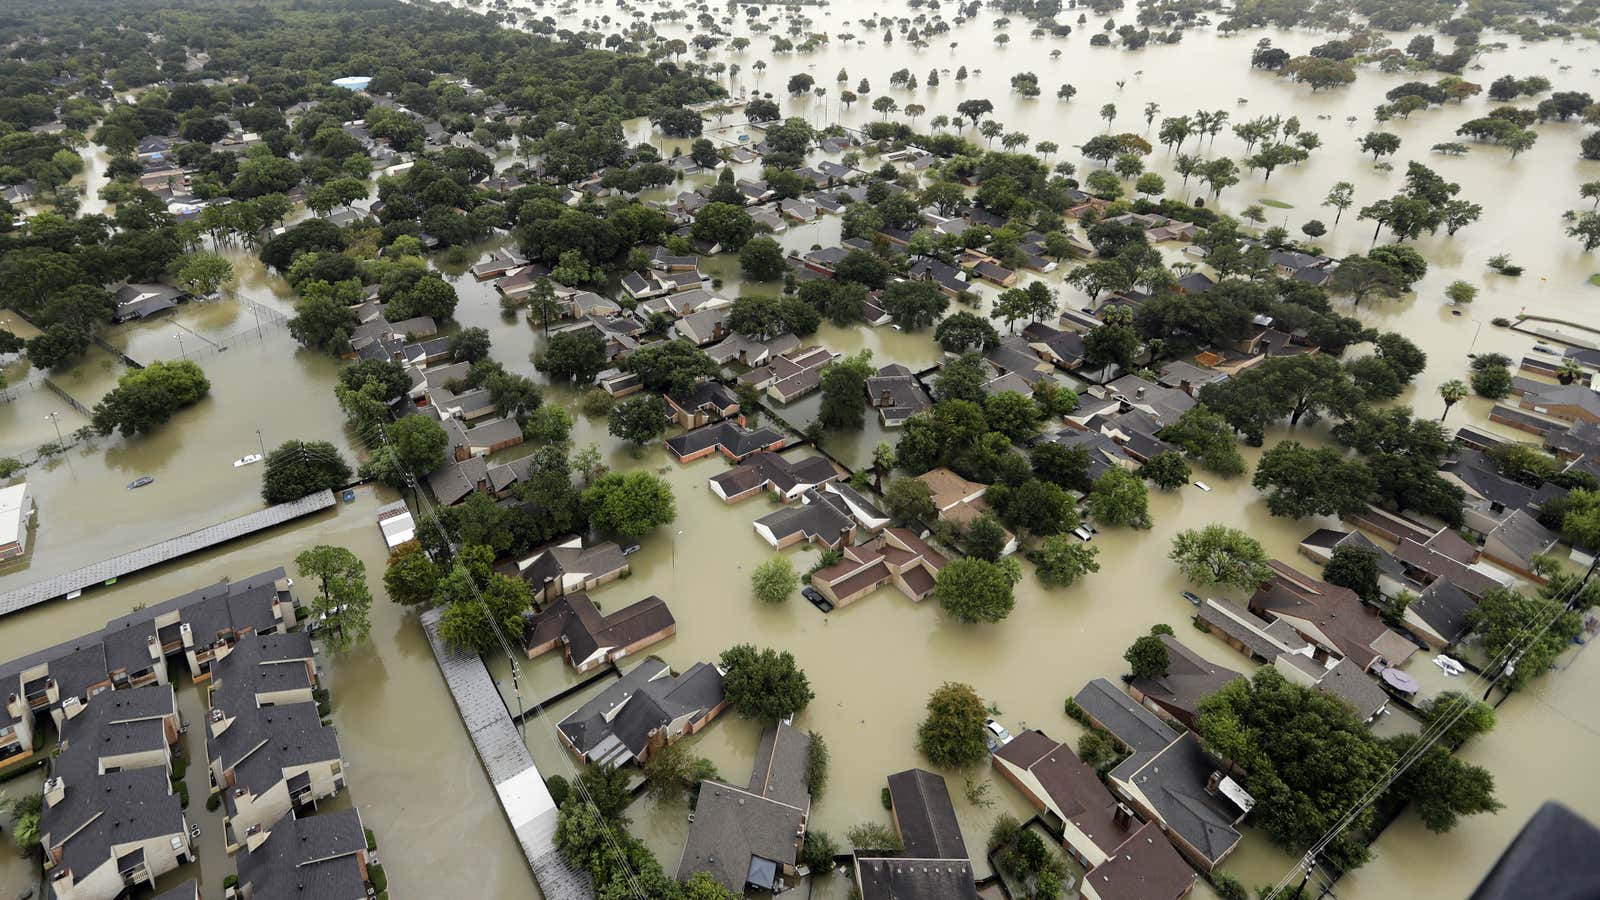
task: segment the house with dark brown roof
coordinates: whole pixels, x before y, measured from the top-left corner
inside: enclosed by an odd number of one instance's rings
[[[664,601],[653,595],[603,616],[586,593],[572,591],[538,612],[525,615],[524,648],[530,659],[560,647],[567,662],[580,674],[637,652],[675,634],[675,620]]]
[[[1077,758],[1070,748],[1038,731],[1025,731],[994,753],[991,763],[1006,781],[1018,788],[1063,837],[1063,846],[1087,871],[1079,891],[1086,897],[1150,900],[1176,900],[1189,892],[1196,876],[1155,824],[1140,821],[1128,806],[1114,797],[1093,769]]]
[[[914,533],[905,528],[885,528],[874,540],[858,545],[848,545],[842,548],[840,562],[811,573],[808,581],[837,607],[846,605],[871,593],[886,584],[891,584],[913,601],[920,601],[932,594],[938,572],[946,565],[947,559]]]
[[[727,708],[722,672],[709,663],[696,663],[680,674],[674,674],[661,659],[650,655],[558,723],[557,730],[565,746],[580,761],[613,768],[631,762],[646,763],[659,748],[700,731]]]
[[[1326,693],[1343,703],[1358,720],[1369,724],[1386,710],[1390,698],[1388,694],[1371,676],[1364,672],[1347,658],[1335,662],[1317,661],[1306,653],[1283,653],[1275,661],[1273,666],[1291,682]]]
[[[1168,667],[1166,672],[1153,676],[1136,676],[1128,684],[1128,691],[1133,698],[1172,718],[1191,730],[1196,728],[1201,701],[1230,682],[1243,677],[1240,673],[1206,660],[1171,635],[1160,634],[1159,639],[1167,650]]]
[[[891,364],[883,367],[866,380],[865,388],[869,404],[877,410],[884,427],[890,428],[902,426],[910,417],[931,408],[932,402],[909,368],[898,364]]]
[[[735,416],[740,412],[740,404],[733,390],[716,381],[700,381],[688,391],[681,393],[669,392],[663,395],[669,417],[678,426],[687,429],[692,429]]]
[[[1316,658],[1349,658],[1365,672],[1378,665],[1400,666],[1417,650],[1415,645],[1383,624],[1376,610],[1364,605],[1354,591],[1314,579],[1277,560],[1269,562],[1273,576],[1256,591],[1249,601],[1249,609],[1264,618],[1284,621],[1309,642],[1317,647]]]

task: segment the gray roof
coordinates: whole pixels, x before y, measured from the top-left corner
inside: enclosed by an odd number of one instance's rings
[[[237,858],[240,887],[249,890],[252,900],[361,900],[367,895],[360,857],[367,849],[360,815],[355,808],[301,818],[286,816],[271,827],[268,837],[254,850],[241,851]]]
[[[968,860],[968,854],[944,778],[937,774],[921,769],[909,769],[889,776],[888,783],[894,815],[904,846],[901,856],[907,858],[939,860]]]
[[[681,881],[705,870],[727,889],[742,893],[747,882],[771,891],[777,866],[794,866],[811,799],[803,779],[809,758],[809,736],[781,722],[766,729],[761,736],[748,788],[742,789],[714,781],[703,781],[677,874]]]
[[[1348,659],[1342,659],[1324,673],[1317,683],[1318,689],[1335,697],[1347,704],[1361,721],[1368,721],[1387,704],[1389,697],[1376,681]]]
[[[1100,678],[1089,682],[1074,698],[1078,705],[1122,743],[1137,753],[1154,753],[1168,746],[1178,734],[1156,716],[1106,679]]]
[[[1468,615],[1476,606],[1475,601],[1451,581],[1442,578],[1435,581],[1417,595],[1406,610],[1418,616],[1435,632],[1452,644],[1469,630]]]
[[[1172,636],[1163,634],[1158,637],[1166,648],[1169,660],[1168,671],[1154,677],[1136,677],[1130,684],[1142,693],[1170,708],[1197,716],[1200,703],[1203,699],[1230,682],[1243,677],[1240,673],[1205,660]]]
[[[971,865],[965,861],[930,861],[898,858],[858,858],[857,863],[861,885],[861,900],[975,900],[979,898]]]
[[[838,543],[841,534],[856,524],[842,500],[836,500],[827,493],[809,489],[802,497],[802,505],[785,507],[756,520],[756,524],[767,528],[778,541],[798,533],[804,535],[807,540],[821,539],[832,545]]]
[[[558,726],[581,752],[593,759],[607,758],[614,745],[621,745],[635,757],[644,749],[653,731],[679,717],[703,715],[723,703],[723,679],[716,667],[699,662],[680,675],[672,676],[665,663],[656,657],[648,657],[598,695],[566,717]]]
[[[1206,859],[1214,863],[1229,853],[1242,837],[1232,824],[1243,813],[1223,796],[1206,791],[1207,780],[1219,768],[1204,752],[1197,737],[1186,731],[1162,751],[1152,754],[1136,753],[1111,772],[1111,779],[1134,787],[1147,799],[1167,829],[1178,834]]]
[[[719,421],[666,440],[667,447],[681,457],[690,455],[712,447],[720,447],[722,451],[736,459],[741,459],[782,440],[783,434],[765,425],[755,429],[744,428],[731,421]]]
[[[792,461],[776,453],[763,451],[751,455],[738,465],[709,479],[720,487],[726,495],[731,496],[765,485],[785,493],[802,484],[818,484],[840,478],[839,474],[826,458],[818,456]]]

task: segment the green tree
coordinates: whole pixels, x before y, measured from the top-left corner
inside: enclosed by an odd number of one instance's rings
[[[867,404],[865,391],[867,379],[873,375],[870,350],[863,350],[857,354],[827,363],[820,372],[822,400],[818,419],[825,427],[859,429],[862,425]]]
[[[435,602],[445,608],[440,621],[440,634],[445,643],[456,649],[481,654],[493,653],[501,649],[501,636],[510,641],[516,640],[523,632],[523,615],[531,606],[531,592],[523,580],[489,572],[486,564],[473,570],[463,562],[458,562],[437,584]],[[470,547],[463,550],[462,556],[467,557]],[[492,559],[493,551],[488,551],[487,556]]]
[[[1365,600],[1376,602],[1380,599],[1378,579],[1379,572],[1377,553],[1359,546],[1336,546],[1328,563],[1324,566],[1323,579],[1330,584],[1348,588]]]
[[[1494,798],[1494,778],[1485,768],[1469,764],[1453,756],[1442,747],[1435,745],[1422,752],[1399,776],[1389,792],[1396,800],[1409,801],[1426,827],[1435,832],[1450,831],[1462,815],[1498,812],[1504,806]],[[1389,738],[1384,742],[1398,758],[1411,753],[1420,737],[1403,733]]]
[[[334,446],[327,442],[309,442],[294,440],[286,442],[268,454],[264,464],[262,495],[265,502],[272,504],[288,502],[318,491],[335,489],[350,482],[352,471]]]
[[[1493,707],[1459,691],[1444,691],[1420,705],[1422,718],[1429,726],[1449,722],[1440,739],[1446,747],[1453,747],[1492,730],[1496,721],[1496,715]]]
[[[365,640],[370,632],[369,616],[372,600],[365,578],[365,564],[347,549],[328,545],[317,545],[296,555],[296,566],[301,576],[317,578],[318,592],[311,604],[311,626],[329,652],[340,653]]]
[[[404,472],[420,475],[432,472],[445,464],[448,437],[440,424],[429,415],[418,414],[402,417],[387,429],[389,444],[395,455],[395,460]]]
[[[654,343],[641,348],[628,357],[627,366],[639,376],[646,390],[664,393],[682,394],[690,391],[698,381],[714,376],[717,372],[717,365],[693,344],[686,340],[673,340]]]
[[[754,236],[754,223],[750,216],[742,207],[727,203],[713,202],[706,204],[696,215],[690,232],[697,239],[721,245],[724,250],[738,251]]]
[[[125,373],[119,377],[116,387],[102,398],[95,406],[91,417],[94,429],[102,436],[116,430],[126,437],[144,434],[165,423],[179,410],[198,402],[209,394],[210,383],[198,365],[188,361],[157,361],[143,368]]]
[[[938,511],[932,500],[930,489],[926,483],[916,478],[901,477],[891,480],[884,493],[885,503],[887,510],[896,522],[906,526],[936,519]]]
[[[412,541],[398,547],[390,555],[384,575],[384,587],[392,601],[407,606],[415,606],[431,602],[440,576],[439,567],[429,557],[418,542]]]
[[[1226,421],[1219,415],[1202,404],[1185,411],[1176,421],[1157,432],[1160,439],[1181,448],[1192,462],[1215,474],[1230,477],[1244,473],[1245,466]]]
[[[1097,521],[1103,524],[1142,528],[1149,528],[1151,522],[1148,510],[1148,492],[1142,479],[1117,466],[1111,466],[1095,484],[1087,499],[1087,507],[1090,515]]]
[[[592,382],[595,376],[608,365],[605,339],[590,328],[582,331],[562,332],[551,337],[544,351],[534,357],[535,366],[554,381],[573,381],[580,385],[586,385]]]
[[[756,281],[771,281],[781,278],[787,268],[782,247],[772,238],[763,236],[750,239],[739,251],[739,257],[741,268],[746,277]]]
[[[1509,369],[1504,366],[1493,366],[1473,372],[1470,379],[1473,392],[1482,397],[1498,400],[1510,395],[1513,382]]]
[[[784,602],[799,586],[799,578],[792,563],[786,556],[777,555],[763,562],[754,569],[752,575],[752,590],[757,599],[770,603]]]
[[[638,446],[642,446],[657,438],[666,430],[667,412],[665,404],[660,395],[646,394],[630,398],[617,405],[610,411],[608,429],[610,434]]]
[[[1124,659],[1129,663],[1132,674],[1135,678],[1151,678],[1165,674],[1170,668],[1170,657],[1166,646],[1159,636],[1152,634],[1138,637],[1124,654]]]
[[[1265,494],[1268,509],[1273,515],[1297,518],[1308,515],[1345,515],[1363,510],[1378,486],[1365,462],[1347,459],[1339,451],[1328,448],[1308,448],[1295,441],[1284,441],[1262,455],[1251,484]]]
[[[1174,539],[1168,557],[1178,565],[1186,580],[1201,585],[1216,584],[1250,590],[1265,581],[1271,575],[1267,565],[1268,555],[1260,543],[1244,531],[1219,524],[1211,524],[1201,528],[1182,531]]]
[[[935,339],[946,352],[961,353],[972,350],[988,351],[998,346],[1000,339],[996,329],[984,318],[967,311],[959,311],[941,320],[935,330]]]
[[[1030,552],[1029,557],[1036,567],[1036,572],[1041,582],[1051,586],[1071,586],[1080,576],[1099,571],[1099,565],[1096,559],[1098,549],[1062,535],[1052,535],[1045,538],[1038,549]]]
[[[1015,605],[1012,580],[1004,569],[993,563],[982,559],[967,558],[950,561],[937,575],[934,595],[944,609],[960,621],[971,623],[1000,621],[1007,617]]]
[[[1163,451],[1147,461],[1140,470],[1140,474],[1161,489],[1172,490],[1188,484],[1191,474],[1189,466],[1178,453],[1171,451]]]
[[[1534,678],[1551,668],[1555,660],[1581,631],[1581,620],[1579,614],[1566,608],[1564,603],[1541,596],[1529,596],[1502,588],[1488,591],[1476,607],[1468,612],[1468,621],[1486,656],[1503,664],[1515,654],[1514,669],[1489,673],[1500,675],[1499,683],[1509,691],[1524,687]],[[1528,623],[1550,623],[1549,628],[1529,635]]]
[[[672,485],[647,471],[607,472],[582,492],[582,508],[595,528],[629,538],[641,538],[659,525],[665,525],[677,518],[677,504],[672,497]]]
[[[212,252],[195,252],[183,258],[177,271],[177,278],[180,284],[193,293],[201,295],[210,295],[234,278],[234,272],[232,264],[227,258]]]
[[[946,681],[942,686],[931,693],[926,705],[927,716],[918,728],[918,748],[934,765],[952,768],[964,768],[981,762],[987,755],[985,736],[986,706],[971,685]]]
[[[814,697],[806,676],[788,651],[779,652],[770,648],[758,650],[750,644],[740,644],[726,650],[720,655],[719,666],[727,672],[724,678],[724,693],[731,706],[743,715],[764,722],[777,722],[803,710]]]

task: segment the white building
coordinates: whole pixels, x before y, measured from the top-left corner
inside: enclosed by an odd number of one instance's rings
[[[20,558],[26,551],[28,526],[34,510],[34,506],[28,484],[24,482],[0,490],[0,561]]]

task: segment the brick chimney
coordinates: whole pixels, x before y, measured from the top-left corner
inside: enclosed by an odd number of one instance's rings
[[[1132,813],[1125,804],[1117,803],[1114,813],[1114,825],[1118,828],[1127,829],[1132,827]]]

